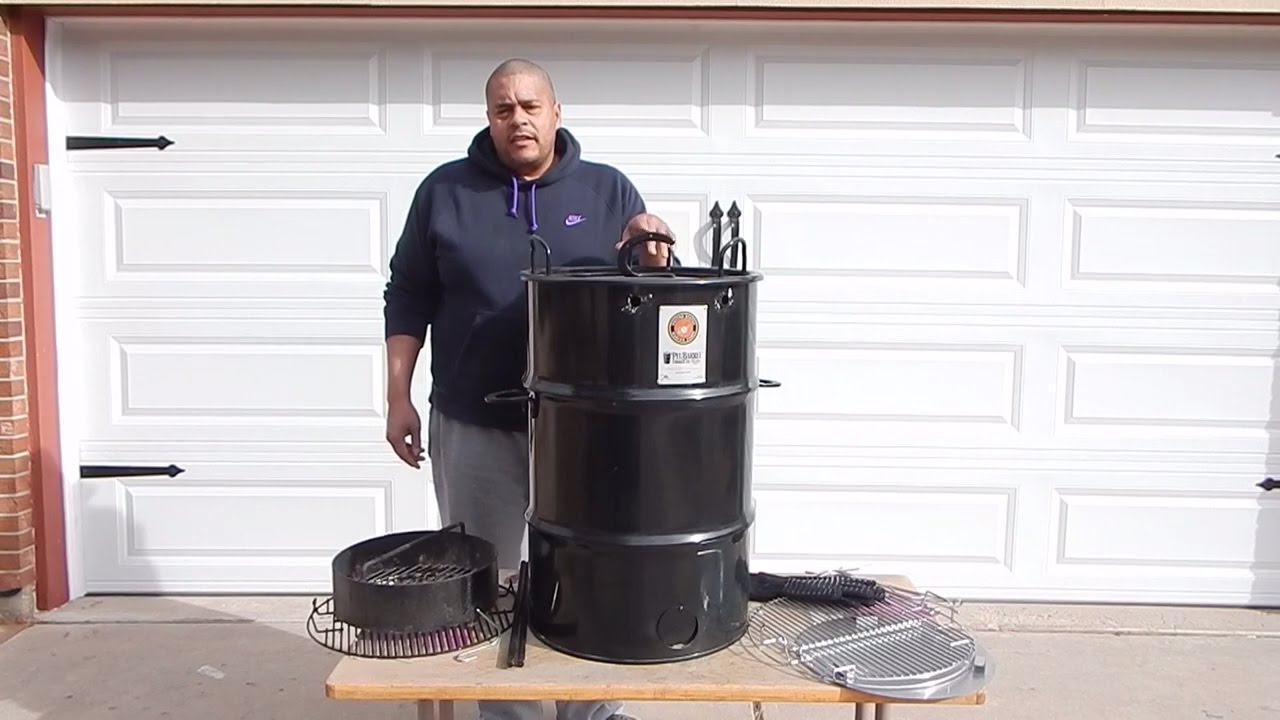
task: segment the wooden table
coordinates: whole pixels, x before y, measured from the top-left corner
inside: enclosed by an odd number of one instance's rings
[[[326,697],[343,700],[416,701],[419,720],[454,720],[454,701],[499,700],[589,700],[751,703],[756,720],[763,718],[762,703],[840,703],[853,705],[856,720],[886,720],[892,704],[984,705],[986,691],[940,701],[907,701],[874,696],[814,680],[801,669],[781,665],[746,638],[723,651],[704,658],[657,665],[618,665],[578,659],[552,650],[528,633],[525,666],[517,668],[505,667],[507,632],[500,643],[473,650],[464,662],[454,654],[403,660],[390,660],[343,657],[326,681]],[[908,578],[897,576],[875,577],[880,583],[914,590]]]

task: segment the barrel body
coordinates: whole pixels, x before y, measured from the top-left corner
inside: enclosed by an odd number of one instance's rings
[[[683,275],[633,277],[601,271],[527,273],[529,338],[525,385],[529,395],[531,468],[528,519],[530,566],[530,630],[551,647],[594,660],[627,663],[667,662],[706,655],[734,643],[746,631],[749,582],[747,539],[753,516],[751,484],[754,393],[756,389],[755,311],[757,274],[692,270]]]

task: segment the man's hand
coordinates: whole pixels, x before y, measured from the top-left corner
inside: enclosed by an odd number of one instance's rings
[[[674,238],[674,234],[666,223],[658,216],[648,213],[643,213],[632,218],[624,230],[622,238],[615,246],[615,250],[619,250],[628,239],[647,232],[656,232]],[[675,248],[663,242],[649,241],[638,246],[639,254],[639,261],[642,266],[665,267],[668,263],[668,258]]]
[[[419,469],[424,456],[421,438],[421,418],[410,400],[406,399],[391,402],[388,407],[386,438],[398,457],[409,466]]]

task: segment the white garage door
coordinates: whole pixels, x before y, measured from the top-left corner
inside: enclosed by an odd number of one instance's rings
[[[1280,339],[1280,33],[1165,28],[845,26],[572,24],[385,23],[227,22],[122,21],[63,24],[52,45],[53,135],[170,137],[169,150],[76,151],[59,158],[55,221],[68,456],[72,463],[180,464],[178,478],[84,479],[73,496],[86,590],[326,590],[331,554],[359,537],[434,523],[427,473],[403,469],[384,446],[380,295],[388,257],[416,183],[438,163],[457,157],[483,120],[482,83],[494,63],[524,54],[547,64],[587,156],[622,167],[685,241],[706,245],[709,208],[737,204],[754,266],[766,272],[759,323],[761,373],[784,384],[761,394],[757,441],[755,567],[782,571],[846,567],[907,573],[933,590],[972,597],[1227,602],[1280,601],[1280,507],[1255,487],[1269,469],[1280,403],[1275,359]]]

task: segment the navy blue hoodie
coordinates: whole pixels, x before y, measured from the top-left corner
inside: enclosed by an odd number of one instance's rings
[[[474,135],[466,157],[437,167],[418,186],[390,265],[390,278],[384,293],[385,336],[408,335],[423,339],[431,326],[430,365],[432,377],[431,404],[445,416],[489,427],[522,431],[526,426],[524,406],[516,404],[485,404],[486,393],[522,387],[527,342],[525,288],[519,274],[530,265],[530,234],[536,232],[550,246],[553,265],[614,264],[617,256],[614,247],[630,219],[646,210],[644,201],[630,181],[615,167],[581,160],[579,142],[564,128],[556,134],[556,164],[537,181],[521,181],[500,162],[487,128]]]

